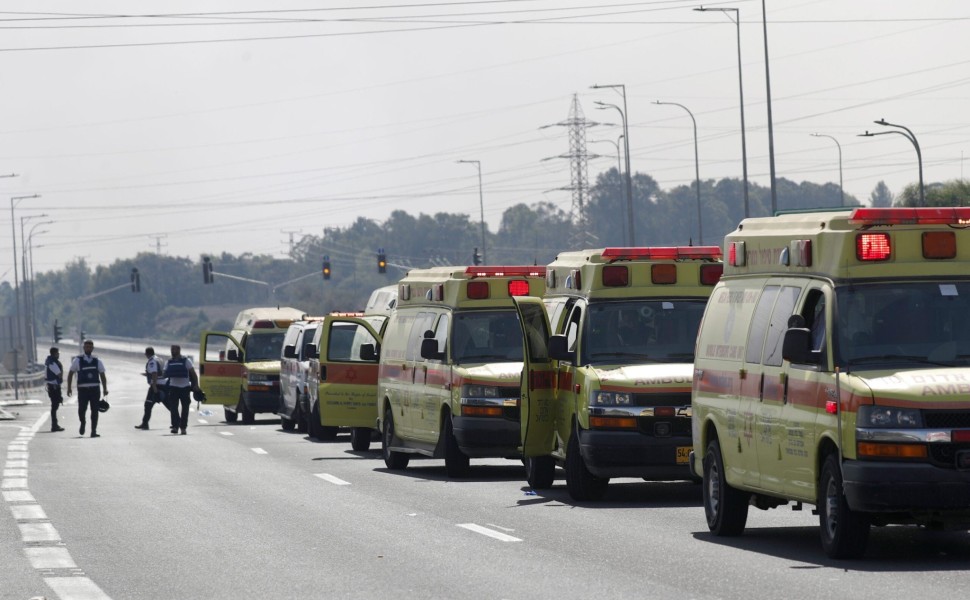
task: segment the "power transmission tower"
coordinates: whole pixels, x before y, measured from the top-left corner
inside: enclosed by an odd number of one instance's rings
[[[577,249],[593,247],[596,243],[596,236],[589,231],[589,223],[587,213],[587,207],[589,195],[588,168],[588,155],[586,145],[586,129],[601,123],[586,120],[578,99],[578,94],[574,94],[568,118],[564,121],[545,126],[539,129],[556,126],[568,128],[569,142],[569,153],[545,159],[559,158],[570,159],[570,186],[557,189],[570,191],[572,196],[571,206],[569,215],[573,230],[569,241],[572,248]]]
[[[154,235],[147,236],[155,240],[155,249],[156,255],[160,256],[162,252],[162,247],[167,245],[167,243],[163,244],[162,239],[167,237],[167,234],[157,234]]]

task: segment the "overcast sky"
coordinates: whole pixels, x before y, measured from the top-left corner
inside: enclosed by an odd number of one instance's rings
[[[33,232],[34,271],[58,269],[78,257],[99,265],[147,251],[194,258],[223,251],[285,255],[290,239],[347,225],[362,216],[382,221],[395,208],[413,213],[464,212],[479,220],[478,171],[465,160],[481,161],[485,220],[493,233],[508,206],[546,201],[570,210],[569,160],[552,158],[568,152],[567,128],[553,125],[567,119],[575,93],[588,120],[604,124],[587,129],[591,178],[617,164],[614,143],[621,132],[617,110],[597,110],[594,100],[623,105],[620,93],[593,84],[625,84],[633,171],[652,175],[665,190],[694,181],[691,119],[683,109],[654,101],[683,103],[697,119],[701,178],[742,177],[737,41],[740,37],[749,180],[769,184],[768,140],[762,5],[759,0],[705,3],[740,10],[740,36],[729,12],[694,12],[700,1],[497,0],[474,2],[396,2],[282,0],[172,1],[4,0],[0,20],[0,174],[18,174],[0,181],[6,197],[41,195],[16,201],[13,223],[20,255],[20,229]],[[838,183],[840,142],[845,192],[865,201],[881,179],[894,193],[919,180],[915,148],[903,135],[856,137],[866,131],[889,131],[872,122],[881,118],[909,127],[919,140],[926,184],[963,178],[970,145],[970,4],[963,0],[766,0],[776,175],[799,182]],[[0,229],[0,280],[13,280],[11,236]],[[3,199],[0,227],[10,228],[9,199]]]

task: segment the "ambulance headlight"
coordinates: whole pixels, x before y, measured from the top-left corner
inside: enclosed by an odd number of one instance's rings
[[[597,390],[591,393],[591,406],[631,406],[631,394],[627,392],[612,392]]]
[[[857,427],[864,428],[921,428],[923,424],[921,413],[918,409],[908,408],[877,406],[861,406],[857,414]]]
[[[473,384],[463,384],[461,390],[461,398],[503,398],[502,388],[496,386],[492,386]]]

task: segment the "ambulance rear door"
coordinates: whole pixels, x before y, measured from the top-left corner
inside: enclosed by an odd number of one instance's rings
[[[207,404],[214,404],[236,406],[240,397],[244,367],[244,353],[240,344],[236,339],[227,333],[206,331],[201,334],[198,371],[201,387],[205,391]]]
[[[365,345],[377,350],[382,340],[381,332],[387,318],[383,316],[357,318],[329,316],[321,323],[318,349],[319,359],[319,380],[318,395],[321,420],[329,426],[373,428],[375,422],[378,372],[378,354],[362,356],[361,350]]]
[[[550,335],[550,325],[542,300],[536,297],[519,296],[513,297],[523,335],[524,351],[523,375],[521,380],[520,427],[524,457],[536,457],[549,455],[553,452],[557,410],[555,406],[556,397],[554,388],[555,374],[554,361],[550,359],[548,352],[548,342]]]

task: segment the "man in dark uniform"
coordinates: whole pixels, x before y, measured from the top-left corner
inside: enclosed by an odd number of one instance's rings
[[[100,437],[97,430],[99,412],[98,405],[101,398],[101,387],[104,396],[108,396],[104,364],[99,358],[92,355],[94,347],[93,341],[86,339],[83,343],[83,353],[73,359],[68,377],[67,390],[68,396],[72,396],[72,382],[76,373],[78,378],[78,413],[80,421],[80,435],[85,435],[86,414],[89,404],[91,408],[91,431],[90,436],[93,438]]]
[[[199,389],[198,378],[191,359],[182,355],[180,345],[171,345],[171,357],[165,367],[164,374],[168,379],[168,406],[171,413],[171,433],[186,435],[189,408],[191,401],[191,392]],[[181,415],[179,411],[181,406]]]
[[[56,347],[50,347],[49,355],[45,360],[45,379],[47,392],[51,403],[51,432],[64,431],[63,427],[58,426],[57,413],[58,408],[63,402],[61,386],[63,381],[63,370],[62,365],[59,360],[59,349]]]
[[[153,347],[146,347],[145,354],[147,360],[144,375],[146,376],[149,387],[144,404],[144,412],[142,422],[134,428],[148,431],[150,417],[155,403],[161,401],[167,409],[169,405],[167,399],[160,400],[160,390],[159,377],[162,375],[163,369],[161,361],[155,354]]]

